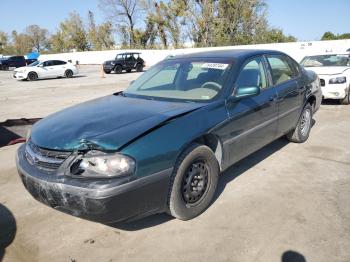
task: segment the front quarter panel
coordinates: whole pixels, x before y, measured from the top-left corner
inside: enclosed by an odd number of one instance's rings
[[[191,142],[205,134],[206,134],[214,127],[224,121],[227,117],[227,113],[224,101],[219,101],[203,107],[182,117],[176,119],[145,135],[122,149],[121,152],[131,156],[136,160],[136,177],[143,177],[170,168],[174,166],[178,157],[181,153]]]

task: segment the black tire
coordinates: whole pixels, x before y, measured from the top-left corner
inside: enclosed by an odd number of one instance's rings
[[[292,142],[297,143],[301,143],[305,142],[308,138],[311,130],[312,124],[312,120],[313,112],[311,104],[307,104],[304,108],[299,118],[296,128],[287,134],[287,139]]]
[[[350,103],[350,86],[347,93],[347,94],[341,101],[340,100],[341,104],[345,105],[349,105]]]
[[[218,181],[219,170],[219,166],[214,154],[210,148],[204,145],[193,144],[181,154],[175,166],[171,181],[168,199],[168,214],[181,220],[189,220],[199,215],[207,209],[212,202]]]
[[[104,73],[109,74],[112,72],[109,70],[104,70]]]
[[[136,71],[138,72],[142,72],[143,70],[143,68],[142,63],[141,65],[140,63],[136,65]]]
[[[114,71],[118,74],[122,73],[123,70],[121,65],[116,65],[114,69]]]
[[[67,70],[66,70],[64,75],[65,75],[66,78],[72,78],[73,76],[73,71],[69,69]]]
[[[38,77],[37,73],[33,72],[29,72],[27,78],[29,81],[35,81],[39,78]]]

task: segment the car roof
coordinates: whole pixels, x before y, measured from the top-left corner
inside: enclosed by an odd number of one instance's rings
[[[279,54],[285,54],[282,52],[273,50],[253,49],[232,49],[228,50],[217,50],[186,54],[173,57],[175,58],[173,59],[182,58],[222,58],[245,59],[254,56],[266,54],[272,54],[270,55]]]
[[[139,52],[126,52],[124,53],[120,53],[116,55],[119,55],[132,54],[142,54]]]

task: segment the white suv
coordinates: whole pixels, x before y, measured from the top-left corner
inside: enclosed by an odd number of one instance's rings
[[[70,78],[77,74],[78,74],[78,70],[76,66],[71,63],[59,60],[48,60],[41,62],[37,61],[27,66],[18,68],[14,70],[13,78],[20,80],[28,80],[33,81],[39,79],[50,78],[65,77]]]

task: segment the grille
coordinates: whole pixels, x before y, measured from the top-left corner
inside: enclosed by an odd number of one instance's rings
[[[26,158],[30,164],[40,169],[42,169],[48,171],[54,171],[58,169],[59,167],[63,162],[71,153],[70,151],[60,151],[44,149],[36,145],[30,140],[26,143],[26,147],[25,154]]]
[[[321,86],[325,86],[325,80],[324,79],[320,79],[320,82]]]

